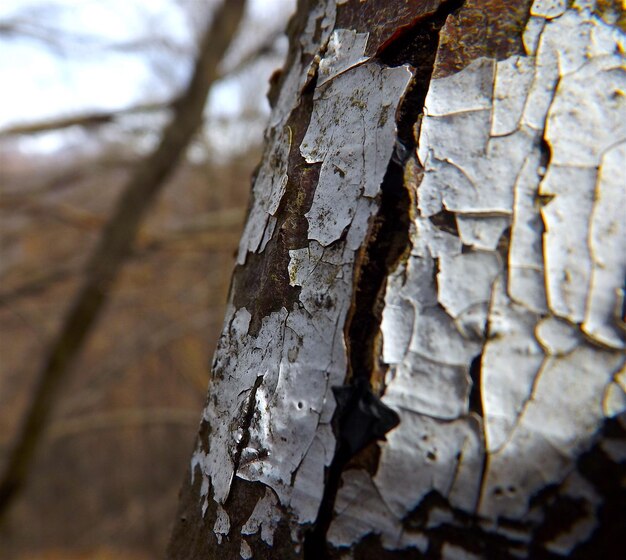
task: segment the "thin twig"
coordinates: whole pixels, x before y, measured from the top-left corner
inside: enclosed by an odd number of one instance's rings
[[[113,122],[123,116],[135,114],[161,111],[172,108],[176,103],[176,101],[166,101],[164,102],[159,102],[136,105],[112,111],[97,111],[74,115],[67,116],[36,122],[15,125],[2,130],[0,130],[0,138],[10,136],[48,132],[69,128],[74,126],[89,127],[99,126]]]
[[[164,408],[130,409],[115,410],[78,416],[58,421],[50,427],[48,440],[56,440],[62,438],[104,430],[119,430],[123,428],[134,428],[142,426],[165,425],[169,424],[190,427],[198,424],[199,420],[197,411],[179,408]]]
[[[29,134],[35,134],[60,130],[76,126],[87,128],[100,126],[112,123],[125,116],[143,113],[153,113],[173,109],[180,101],[175,98],[171,100],[149,103],[145,103],[110,111],[96,111],[55,118],[36,122],[17,124],[4,129],[0,129],[0,138]],[[217,74],[216,80],[220,80],[237,74],[251,65],[257,60],[274,52],[277,41],[282,34],[282,30],[275,30],[256,48],[247,54],[232,67]]]
[[[167,248],[172,244],[178,252],[182,249],[191,250],[198,249],[204,251],[207,246],[222,250],[231,251],[233,245],[225,242],[231,238],[236,242],[239,238],[245,215],[245,207],[233,207],[207,212],[180,227],[164,231],[157,235],[142,233],[141,237],[136,243],[131,257],[137,260]],[[29,269],[21,275],[29,278],[20,282],[13,282],[14,286],[0,291],[0,308],[22,298],[37,296],[59,284],[76,276],[82,269],[82,258],[74,258],[56,267],[49,266],[38,274]]]

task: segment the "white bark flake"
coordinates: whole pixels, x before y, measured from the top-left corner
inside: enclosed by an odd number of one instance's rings
[[[458,73],[430,82],[416,154],[424,168],[410,233],[411,253],[389,277],[382,320],[383,358],[389,367],[383,401],[398,412],[402,420],[381,445],[381,457],[375,476],[353,471],[345,472],[328,538],[337,546],[351,546],[370,533],[378,534],[385,549],[401,549],[425,535],[404,523],[428,492],[437,491],[455,508],[480,517],[487,532],[505,518],[531,528],[538,520],[529,501],[548,485],[561,485],[562,494],[593,504],[587,514],[545,546],[553,552],[566,555],[596,529],[595,508],[600,499],[573,469],[579,456],[590,447],[605,418],[626,410],[624,328],[621,312],[626,274],[624,162],[626,158],[626,73],[623,32],[594,15],[587,2],[568,8],[566,0],[535,0],[524,37],[527,54],[497,61],[480,57]],[[438,228],[433,217],[450,212],[456,221],[459,237]],[[532,535],[527,528],[510,531],[521,553]],[[446,545],[445,557],[470,558],[469,552]],[[471,383],[480,383],[480,409],[470,402]],[[510,224],[509,251],[504,255],[498,245]],[[480,371],[480,380],[469,378],[475,368]]]
[[[352,235],[348,234],[348,245],[354,251],[360,246],[367,230],[367,221],[375,211],[374,199],[378,193],[394,147],[395,135],[394,115],[399,100],[398,92],[403,92],[412,75],[407,68],[384,68],[375,62],[356,66],[347,74],[341,65],[342,73],[316,90],[313,113],[310,126],[300,148],[301,153],[309,163],[322,162],[319,181],[311,209],[306,215],[309,225],[309,239],[326,246],[338,240],[349,225]]]
[[[367,233],[368,222],[378,209],[377,196],[395,144],[395,112],[412,75],[406,67],[390,68],[367,60],[364,55],[367,36],[346,30],[335,30],[327,50],[320,46],[328,43],[334,20],[334,2],[322,3],[312,12],[302,48],[305,54],[326,50],[327,56],[319,61],[320,82],[313,97],[313,115],[300,151],[308,163],[321,163],[320,174],[308,220],[308,246],[290,250],[289,279],[292,286],[302,288],[293,308],[276,311],[263,318],[257,333],[250,334],[251,313],[244,307],[238,309],[231,304],[215,359],[209,399],[203,419],[211,428],[208,441],[200,444],[192,459],[192,475],[197,468],[203,477],[202,494],[205,513],[209,500],[215,501],[219,517],[213,529],[219,541],[231,530],[222,514],[234,477],[266,485],[266,492],[241,530],[242,536],[260,532],[262,540],[272,546],[277,521],[290,511],[293,537],[297,542],[302,525],[315,522],[324,490],[324,473],[335,455],[335,438],[330,423],[336,406],[331,387],[343,385],[347,370],[347,361],[344,328],[352,297],[355,256]],[[296,59],[282,92],[294,100],[288,109],[279,101],[269,134],[268,151],[254,187],[254,203],[240,247],[238,262],[244,264],[249,253],[262,252],[276,224],[275,217],[287,183],[290,131],[286,123],[299,92],[317,65],[316,59],[305,69]],[[309,43],[321,24],[321,45]],[[242,541],[242,555],[248,551]]]

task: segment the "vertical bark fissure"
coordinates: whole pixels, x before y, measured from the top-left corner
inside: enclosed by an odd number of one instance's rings
[[[472,360],[469,371],[469,373],[471,380],[471,387],[469,395],[469,408],[470,412],[473,412],[482,418],[484,417],[481,390],[481,372],[482,352]]]
[[[423,112],[424,103],[433,71],[439,40],[439,32],[449,14],[461,6],[463,0],[453,0],[443,4],[435,14],[423,18],[376,54],[376,59],[388,66],[410,65],[414,70],[414,75],[400,104],[396,116],[397,138],[395,149],[381,186],[379,210],[371,222],[368,234],[355,263],[353,299],[344,330],[348,355],[348,372],[345,386],[333,388],[338,405],[332,423],[338,440],[336,453],[327,472],[325,490],[315,523],[304,539],[304,558],[308,560],[329,558],[329,550],[326,535],[332,521],[336,496],[340,486],[342,473],[353,457],[366,447],[379,440],[399,423],[398,415],[379,400],[384,392],[384,376],[387,368],[381,358],[381,324],[387,278],[401,260],[410,250],[411,197],[404,181],[404,165],[416,148],[415,126]]]
[[[250,437],[250,428],[256,408],[256,397],[257,391],[261,384],[263,379],[263,376],[258,376],[250,392],[250,394],[246,403],[245,412],[242,419],[240,428],[242,435],[240,440],[237,445],[235,455],[233,459],[234,468],[234,472],[237,472],[241,461],[242,452],[248,444]]]

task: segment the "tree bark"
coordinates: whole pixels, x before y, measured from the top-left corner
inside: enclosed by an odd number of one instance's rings
[[[251,558],[614,558],[623,548],[625,531],[626,381],[624,346],[624,162],[626,155],[624,44],[624,12],[618,3],[484,0],[450,1],[302,1],[290,26],[291,54],[271,96],[275,103],[236,267],[223,333],[214,359],[209,394],[169,550],[169,559]]]

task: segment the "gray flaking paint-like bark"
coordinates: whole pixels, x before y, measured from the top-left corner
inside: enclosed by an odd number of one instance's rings
[[[347,470],[344,474],[344,485],[335,505],[336,510],[341,512],[346,521],[341,524],[333,523],[327,536],[329,541],[338,547],[343,546],[349,546],[359,541],[361,536],[375,531],[379,533],[382,528],[384,533],[392,533],[399,536],[399,531],[392,513],[385,505],[380,496],[370,477],[364,470]]]
[[[493,102],[491,132],[491,136],[503,136],[515,133],[519,126],[529,88],[533,80],[535,68],[534,61],[531,57],[521,56],[514,56],[496,63],[495,82],[493,89]]]
[[[552,19],[562,15],[565,11],[567,7],[567,0],[536,0],[534,1],[530,11],[531,15],[548,19]]]
[[[218,544],[221,544],[223,538],[229,534],[230,530],[230,520],[228,515],[219,503],[217,509],[217,514],[213,529],[213,530],[217,537]]]
[[[537,191],[538,185],[546,170],[540,167],[541,155],[536,149],[529,154],[524,162],[516,181],[514,188],[514,205],[508,259],[509,274],[508,279],[508,293],[513,301],[530,310],[537,313],[543,313],[547,311],[546,293],[544,285],[544,265],[541,233],[543,226],[540,209],[537,203]]]
[[[240,557],[244,560],[249,560],[253,558],[253,554],[249,544],[244,539],[241,540],[240,551]]]
[[[481,388],[486,448],[493,454],[504,446],[509,439],[524,406],[531,399],[534,383],[544,360],[543,350],[533,334],[534,329],[539,317],[536,313],[509,300],[505,290],[505,280],[501,276],[494,285],[489,313],[489,334],[490,340],[483,353],[481,364]],[[506,376],[506,382],[503,382],[502,376]],[[504,364],[508,364],[505,369],[503,374]]]
[[[388,279],[382,323],[384,361],[389,365],[383,401],[397,411],[402,421],[384,441],[377,473],[372,477],[361,471],[345,472],[328,538],[336,546],[352,546],[369,533],[380,534],[384,548],[405,549],[413,536],[418,543],[425,535],[404,526],[403,521],[429,491],[438,490],[453,507],[481,516],[485,530],[496,528],[522,545],[530,540],[537,513],[530,509],[530,498],[550,484],[561,485],[562,495],[584,499],[591,507],[573,526],[547,543],[548,550],[565,555],[595,531],[597,496],[574,469],[577,458],[588,448],[605,418],[626,411],[623,326],[615,311],[623,300],[624,260],[623,180],[625,95],[624,33],[592,14],[592,2],[536,1],[523,39],[529,56],[497,61],[478,59],[453,76],[432,80],[428,91],[416,154],[424,167],[410,236],[412,251]],[[482,418],[470,411],[468,399],[470,362],[480,354]],[[427,218],[445,210],[454,213],[465,249],[462,253],[459,239],[435,227]],[[512,223],[508,263],[500,263],[496,248],[507,221]],[[505,529],[497,522],[502,518],[523,522],[517,529]],[[552,151],[544,169],[540,142],[546,141]],[[469,310],[477,311],[460,321]]]
[[[359,203],[364,206],[366,216],[372,215],[373,201],[379,191],[395,142],[395,113],[398,102],[398,92],[403,92],[412,76],[407,67],[385,68],[376,63],[360,64],[347,73],[345,58],[338,56],[342,46],[336,41],[332,55],[339,65],[336,72],[330,63],[326,66],[328,75],[334,77],[316,89],[311,123],[300,147],[301,153],[308,163],[322,162],[319,179],[311,209],[306,215],[309,224],[308,237],[324,246],[336,241],[351,223],[351,232],[360,226],[356,239],[348,235],[348,246],[355,251],[361,244],[367,229],[367,220],[359,219],[353,225],[354,218],[359,210]],[[350,41],[347,47],[351,56],[356,58]]]
[[[532,396],[520,413],[515,428],[504,446],[490,456],[483,491],[480,513],[488,518],[495,519],[501,516],[522,520],[528,512],[528,498],[550,483],[560,483],[580,453],[585,450],[603,418],[602,397],[605,388],[612,375],[623,362],[623,357],[614,353],[599,351],[594,346],[584,345],[561,357],[547,357],[535,381]]]
[[[392,68],[364,61],[365,38],[339,29],[333,36],[333,47],[321,62],[326,80],[315,91],[312,118],[300,150],[308,162],[321,162],[321,172],[309,214],[309,247],[290,250],[289,275],[291,286],[301,286],[299,301],[290,309],[283,308],[263,318],[257,335],[249,334],[250,311],[230,306],[214,362],[210,396],[203,419],[211,428],[206,442],[201,442],[192,459],[192,477],[198,468],[202,477],[203,513],[212,498],[217,504],[218,516],[214,530],[219,539],[228,535],[229,527],[223,506],[228,497],[233,477],[264,484],[269,487],[240,532],[246,536],[260,531],[262,540],[271,545],[277,521],[289,510],[293,539],[299,542],[302,526],[316,519],[324,490],[324,473],[334,457],[335,439],[330,424],[336,405],[330,388],[342,385],[348,370],[344,329],[353,289],[353,270],[357,249],[363,245],[370,219],[378,210],[377,196],[395,144],[395,113],[412,75],[406,67]],[[279,101],[271,122],[269,151],[254,187],[254,203],[240,247],[239,262],[244,264],[248,252],[262,251],[285,188],[290,134],[285,124],[312,67],[302,67],[297,56],[283,91],[289,92],[289,100]],[[305,53],[324,51],[334,19],[334,2],[314,8],[302,46]],[[322,22],[322,44],[308,44],[316,28],[315,22]]]
[[[540,194],[554,197],[553,201],[542,209],[547,232],[543,239],[546,250],[548,299],[550,306],[557,315],[576,323],[582,322],[589,304],[592,261],[589,230],[596,196],[597,169],[600,165],[602,156],[610,147],[626,140],[626,99],[615,92],[626,91],[626,71],[623,58],[617,55],[606,54],[591,58],[577,71],[562,77],[548,116],[545,136],[551,148],[551,164],[547,174],[540,186]],[[611,263],[612,273],[618,275],[624,270],[624,251],[618,251],[616,257],[621,263]],[[609,294],[620,288],[624,275],[605,288]],[[606,242],[619,236],[619,231],[607,235]],[[619,349],[623,345],[617,340],[613,340]],[[590,317],[591,321],[597,321],[600,317]]]
[[[368,37],[368,33],[358,33],[352,30],[343,29],[339,29],[332,32],[324,57],[320,62],[318,74],[317,88],[344,72],[358,64],[367,61],[367,57],[363,56],[367,45]]]
[[[626,235],[626,191],[622,176],[626,155],[626,144],[622,143],[607,150],[602,159],[594,196],[595,202],[592,212],[590,227],[590,246],[592,265],[589,295],[582,328],[589,336],[612,347],[623,347],[624,322],[620,315],[623,299],[623,290],[619,288],[626,275],[626,251],[623,246]]]
[[[456,214],[455,217],[460,239],[466,246],[493,252],[496,248],[499,240],[504,232],[510,225],[511,221],[509,216],[489,216],[475,217],[467,215]]]
[[[241,530],[241,535],[253,535],[260,532],[261,539],[269,546],[273,546],[274,540],[274,534],[279,522],[282,518],[282,514],[279,508],[278,500],[275,494],[270,488],[266,488],[264,496],[257,502],[249,518],[243,526]]]
[[[449,316],[455,319],[458,330],[467,338],[471,338],[474,332],[476,337],[481,337],[484,330],[493,281],[502,268],[501,260],[498,254],[493,251],[473,251],[452,256],[443,255],[439,258],[437,278],[438,294],[438,300]],[[468,278],[475,279],[468,283]]]
[[[334,0],[319,1],[310,12],[305,30],[300,40],[301,52],[297,53],[292,64],[289,68],[278,99],[270,117],[270,126],[266,134],[266,149],[258,175],[253,187],[253,209],[246,223],[239,248],[237,263],[244,264],[248,253],[262,252],[273,233],[276,223],[274,216],[284,193],[287,180],[287,158],[291,145],[291,132],[286,124],[290,115],[300,102],[300,93],[319,63],[319,59],[314,56],[328,41],[334,25],[336,12]],[[310,60],[306,65],[301,62],[307,55]],[[319,39],[315,40],[316,32],[319,32]]]

